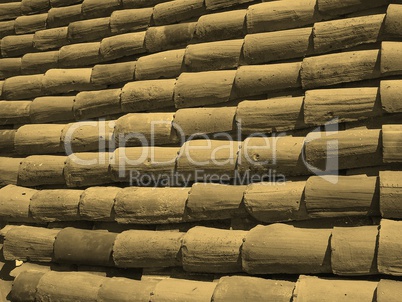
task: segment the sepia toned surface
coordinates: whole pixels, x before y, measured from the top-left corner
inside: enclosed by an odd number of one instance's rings
[[[144,301],[148,302],[327,301],[400,301],[402,293],[402,188],[402,1],[395,0],[0,0],[0,301],[33,302],[70,301],[103,302]]]

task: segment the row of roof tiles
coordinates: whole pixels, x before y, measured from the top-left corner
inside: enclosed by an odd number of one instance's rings
[[[76,187],[133,181],[133,173],[137,172],[139,180],[148,176],[153,184],[163,180],[169,184],[186,182],[194,180],[225,181],[246,176],[246,180],[253,176],[263,179],[274,173],[271,177],[285,177],[303,175],[311,175],[313,171],[326,171],[347,169],[382,165],[382,163],[401,163],[401,125],[384,125],[382,130],[348,130],[326,134],[316,133],[307,137],[292,137],[288,136],[270,137],[252,137],[242,141],[204,140],[189,140],[180,147],[121,147],[112,152],[91,152],[73,153],[69,156],[36,155],[23,158],[1,157],[0,176],[1,184],[18,184],[24,186],[33,186],[51,184],[63,185],[67,183],[68,187]],[[337,149],[331,146],[332,140],[338,140]],[[330,166],[336,159],[337,166]]]
[[[311,89],[339,84],[373,79],[402,74],[402,66],[399,53],[402,47],[402,43],[396,42],[383,42],[381,51],[375,49],[331,54],[306,58],[302,62],[242,66],[235,70],[227,70],[196,72],[192,73],[182,72],[176,81],[158,80],[131,82],[126,86],[145,84],[145,87],[155,85],[162,88],[160,93],[154,92],[149,98],[149,104],[155,98],[168,94],[170,99],[174,99],[176,108],[211,105],[230,101],[284,90]],[[98,82],[94,82],[93,69],[89,68],[82,69],[50,69],[44,74],[11,77],[0,83],[3,99],[9,100],[18,99],[30,99],[41,96],[62,94],[74,91],[81,91],[106,88]],[[109,73],[106,77],[112,77],[114,73]],[[156,110],[159,106],[149,107]]]
[[[157,25],[165,25],[200,17],[212,9],[219,9],[219,7],[211,7],[211,1],[197,0],[178,0],[172,1],[160,0],[147,3],[144,1],[139,1],[137,7],[147,7],[141,8],[127,9],[120,0],[102,1],[85,0],[81,4],[58,8],[52,8],[47,12],[40,14],[18,17],[14,20],[0,23],[0,38],[8,35],[34,33],[37,31],[64,26],[68,25],[70,33],[68,36],[71,43],[83,42],[85,38],[81,33],[81,38],[76,37],[76,33],[83,30],[88,36],[86,41],[124,32],[145,29],[150,26]],[[155,2],[165,2],[156,5],[152,7]],[[238,6],[238,4],[233,0],[231,4]],[[254,2],[249,0],[244,2]]]
[[[69,272],[46,272],[28,271],[22,273],[15,279],[11,293],[12,300],[18,302],[53,301],[75,301],[79,299],[87,301],[108,302],[170,302],[177,301],[200,302],[212,302],[251,301],[260,302],[271,301],[286,302],[290,301],[301,302],[307,301],[314,302],[356,301],[369,302],[374,300],[380,302],[397,302],[402,288],[401,282],[385,279],[378,281],[355,280],[317,277],[303,275],[298,278],[297,282],[244,276],[225,276],[213,282],[209,282],[170,278],[162,280],[145,280],[141,281],[123,278],[110,278],[93,275],[87,273]]]
[[[316,23],[314,28],[291,29],[283,31],[246,35],[245,39],[239,39],[190,45],[185,49],[161,52],[159,56],[152,55],[147,58],[139,58],[138,75],[134,76],[134,71],[128,80],[137,79],[152,79],[142,68],[152,68],[141,64],[146,59],[148,64],[157,57],[164,57],[164,65],[173,65],[177,68],[170,67],[177,73],[165,75],[162,77],[171,77],[178,76],[181,71],[203,71],[235,68],[240,65],[251,64],[261,64],[281,60],[301,58],[307,55],[317,55],[340,49],[346,49],[362,44],[367,44],[381,41],[387,37],[387,31],[391,18],[387,18],[388,25],[384,31],[380,30],[383,23],[384,14]],[[135,50],[116,53],[112,56],[105,51],[114,40],[121,40],[120,44],[127,43],[127,37],[143,39],[148,37],[138,33],[139,34],[123,35],[105,39],[102,43],[78,44],[63,48],[59,51],[53,51],[27,54],[20,58],[8,58],[0,59],[2,64],[0,78],[6,78],[22,74],[31,74],[43,72],[49,69],[64,66],[68,67],[77,66],[77,62],[66,61],[65,57],[76,48],[83,48],[94,45],[99,45],[99,59],[94,58],[94,63],[113,60],[120,56],[133,55]],[[12,42],[7,46],[8,39],[4,38],[3,42],[6,48],[16,49]],[[388,10],[392,16],[394,8],[399,9],[402,5],[391,5]],[[63,40],[58,29],[56,37],[59,42]],[[17,37],[13,41],[20,43],[25,40]],[[340,32],[337,36],[332,35],[334,28]],[[356,29],[360,30],[365,34],[355,35]],[[46,38],[43,42],[54,44],[54,42]],[[88,33],[76,34],[80,36],[89,37]],[[156,66],[158,62],[153,62],[151,66]],[[89,27],[92,33],[97,31]],[[40,40],[35,45],[40,46]],[[353,33],[348,32],[353,28]],[[112,69],[115,65],[109,65]],[[145,48],[147,44],[145,40]]]
[[[142,35],[142,43],[145,47],[140,51],[130,53],[120,54],[120,57],[147,52],[155,52],[182,47],[190,43],[241,38],[247,33],[267,32],[296,28],[314,23],[321,20],[313,17],[314,5],[306,7],[300,3],[300,12],[295,9],[290,10],[286,1],[275,1],[262,4],[262,11],[258,10],[259,5],[254,9],[234,11],[202,16],[198,22],[152,27],[142,33],[137,39]],[[13,57],[40,50],[45,50],[63,47],[65,51],[71,50],[63,45],[72,43],[102,40],[102,44],[106,44],[110,41],[118,41],[122,42],[126,39],[124,33],[145,29],[149,26],[151,11],[141,9],[137,10],[116,12],[113,17],[87,20],[69,23],[68,27],[45,30],[40,30],[32,24],[22,24],[23,28],[28,28],[37,32],[33,34],[3,37],[1,44],[2,53],[3,57]],[[384,39],[400,40],[400,34],[397,29],[400,25],[401,9],[399,5],[389,5],[383,31],[379,31],[385,15],[371,16],[317,23],[313,28],[291,32],[286,32],[297,55],[334,51],[329,46],[330,42],[336,41],[338,46],[334,49],[343,48]],[[85,64],[87,65],[115,59],[117,58],[96,56],[92,53],[92,61]],[[98,46],[102,49],[98,42],[71,45],[81,49]],[[317,32],[315,42],[309,49],[310,36],[312,32]],[[365,35],[357,35],[349,30],[351,26],[362,31]],[[334,36],[330,26],[337,27],[340,33]],[[74,62],[60,62],[63,66],[74,67]],[[222,19],[232,19],[228,31],[228,25]],[[160,4],[167,5],[182,1],[177,0]],[[280,41],[280,36],[272,34],[272,38]],[[248,24],[247,31],[243,27],[246,18]],[[4,35],[10,31],[5,23]],[[22,18],[39,18],[43,15]],[[308,14],[310,19],[298,14]],[[52,57],[51,52],[42,57]],[[254,41],[263,37],[256,35]],[[290,52],[286,51],[284,56],[289,56]],[[252,11],[256,16],[248,16]],[[113,34],[118,34],[114,37],[106,38]],[[355,36],[352,41],[349,36]],[[234,13],[239,16],[234,18]],[[283,44],[287,39],[282,39]],[[36,57],[31,55],[32,59]]]
[[[136,0],[127,1],[117,0],[102,1],[84,0],[82,4],[75,5],[59,8],[53,8],[47,13],[52,1],[44,0],[34,2],[25,0],[21,2],[0,4],[0,20],[5,20],[14,15],[15,21],[3,22],[0,26],[4,28],[4,33],[13,32],[14,27],[17,34],[21,33],[32,32],[50,27],[63,26],[75,21],[95,18],[108,17],[115,11],[126,10],[130,8],[151,7],[152,24],[159,25],[170,24],[200,17],[208,12],[226,8],[259,1],[244,0],[240,1],[190,0],[177,0],[173,1],[159,0],[149,2]],[[346,6],[340,0],[329,4],[321,1],[304,0],[299,4],[292,3],[293,11],[280,1],[249,6],[248,20],[258,19],[261,23],[261,14],[267,14],[268,19],[281,19],[285,18],[293,21],[295,27],[313,23],[317,20],[329,19],[370,8],[388,5],[390,1],[386,0],[369,2],[364,4],[357,0],[352,1]],[[21,7],[27,9],[36,7],[40,7],[43,14],[19,17]],[[281,10],[286,16],[278,16],[272,11]],[[291,16],[300,16],[297,21]],[[278,21],[274,29],[278,28]],[[260,26],[249,26],[252,28]]]
[[[299,58],[313,54],[321,54],[340,49],[346,49],[357,45],[376,42],[389,39],[400,40],[401,36],[397,30],[402,12],[402,5],[390,5],[387,11],[387,16],[382,30],[384,14],[316,23],[314,27],[259,34],[250,34],[244,39],[217,42],[213,43],[193,45],[172,62],[167,63],[179,65],[176,69],[181,71],[182,65],[189,71],[197,71],[234,68],[242,64],[259,64],[279,60]],[[145,32],[127,34],[127,33],[104,39],[100,42],[75,44],[64,46],[68,40],[67,36],[75,35],[79,37],[89,38],[97,32],[96,25],[82,27],[77,25],[78,30],[83,29],[82,33],[74,33],[66,29],[53,29],[48,32],[36,32],[35,35],[11,36],[2,39],[2,48],[3,56],[12,56],[24,54],[34,50],[33,45],[40,49],[57,48],[62,47],[58,50],[39,53],[29,53],[21,58],[9,58],[1,59],[2,66],[2,77],[9,77],[23,73],[28,74],[39,72],[44,72],[50,68],[65,67],[80,67],[112,60],[123,57],[150,52],[157,52],[187,45],[195,36],[197,40],[197,28],[192,33],[194,23],[172,25],[169,31],[163,27],[150,28]],[[128,22],[121,22],[123,33],[131,29],[124,29]],[[356,28],[360,29],[362,34],[356,35]],[[178,31],[182,33],[180,37],[176,36]],[[111,46],[118,48],[111,52]],[[333,35],[334,27],[338,35]],[[214,37],[222,37],[215,33]],[[203,42],[202,38],[197,42]],[[211,48],[215,49],[211,54]],[[102,18],[99,22],[104,23]],[[69,24],[72,28],[74,23]]]
[[[142,85],[131,85],[123,89],[121,95],[114,89],[112,95],[103,94],[103,99],[101,92],[81,92],[75,97],[48,97],[38,98],[33,101],[0,101],[0,124],[21,124],[35,122],[40,124],[27,124],[16,129],[0,130],[0,152],[8,154],[51,154],[64,153],[67,146],[71,146],[73,152],[98,151],[112,150],[117,147],[143,145],[142,137],[155,146],[183,144],[186,139],[192,139],[209,135],[218,138],[226,133],[240,139],[246,135],[258,133],[269,133],[303,129],[307,131],[314,126],[359,121],[384,115],[392,120],[399,120],[402,107],[399,95],[402,91],[402,81],[398,80],[381,81],[380,87],[350,88],[318,90],[310,90],[302,97],[277,98],[257,101],[241,101],[237,107],[199,108],[185,108],[174,112],[152,113],[133,113],[124,115],[116,120],[100,121],[88,121],[65,124],[43,124],[39,123],[54,122],[63,119],[72,119],[76,116],[87,118],[99,117],[106,113],[117,113],[139,109],[139,105],[146,102],[147,93],[156,87],[148,87],[143,94],[144,100],[139,99]],[[167,102],[167,98],[160,97],[154,101]],[[172,86],[174,80],[159,80],[166,84],[170,81]]]
[[[80,7],[80,12],[81,18],[93,18],[107,16],[115,10],[148,7],[152,7],[158,4],[169,0],[105,0],[101,1],[93,0],[36,0],[26,0],[10,1],[4,0],[0,2],[0,20],[10,20],[18,18],[22,15],[31,15],[40,14],[60,8],[64,8],[64,12],[67,12],[69,8],[76,7]]]
[[[322,177],[312,176],[306,181],[282,182],[265,182],[236,186],[207,183],[195,183],[189,188],[180,188],[168,187],[164,188],[132,187],[123,188],[113,187],[91,187],[84,190],[60,189],[38,190],[10,185],[0,189],[0,217],[1,221],[43,223],[58,221],[116,221],[123,224],[166,224],[192,221],[221,220],[251,216],[260,223],[267,223],[333,217],[367,216],[399,219],[402,218],[401,194],[402,182],[402,171],[381,171],[379,178],[359,175],[355,176]]]
[[[62,27],[38,31],[34,34],[30,35],[10,36],[3,38],[4,42],[3,49],[3,56],[16,56],[35,51],[41,51],[53,49],[57,49],[68,44],[68,36],[82,36],[83,39],[93,39],[97,36],[104,38],[110,34],[111,28],[105,24],[102,28],[105,18],[70,23],[70,29],[71,33],[68,35],[69,27]],[[223,31],[224,27],[219,18],[222,16],[207,15],[200,18],[198,29],[194,33],[195,22],[175,25],[162,26],[151,28],[148,31],[148,50],[154,52],[159,50],[156,47],[169,49],[187,45],[194,37],[203,36],[204,27],[210,24],[209,19],[205,25],[202,18],[217,18],[214,22],[216,28],[209,28],[208,31]],[[120,33],[144,29],[148,26],[148,22],[144,15],[141,19],[137,13],[133,15],[140,20],[131,20],[129,23],[129,18],[134,18],[125,10],[120,13],[116,13],[119,18],[114,27],[115,34]],[[241,21],[232,25],[240,30],[233,30],[236,34],[232,33],[227,39],[244,36],[243,30],[244,16],[243,12]],[[157,35],[161,36],[166,31],[164,40],[170,40],[170,43],[166,45],[158,44],[153,36]],[[83,49],[94,43],[82,43],[77,45],[77,48]],[[224,17],[230,17],[235,13],[239,14],[235,10],[234,12],[222,13]],[[91,29],[89,25],[98,25],[94,32],[87,32]],[[11,52],[6,50],[8,46],[14,46]],[[123,17],[127,20],[122,24],[119,20]],[[124,36],[119,35],[115,38],[122,40]],[[208,39],[200,37],[200,41],[207,41]],[[194,31],[185,34],[186,29]],[[145,12],[142,8],[140,13],[144,14]],[[213,33],[209,33],[208,36],[213,36]],[[174,33],[176,32],[176,36],[174,40]],[[237,18],[231,22],[239,20]],[[152,45],[154,49],[149,48]],[[124,16],[120,17],[121,13]]]
[[[249,231],[226,230],[196,226],[185,233],[179,232],[136,230],[130,230],[118,233],[70,228],[54,229],[26,226],[10,226],[5,235],[3,253],[6,261],[19,260],[26,261],[51,262],[107,266],[116,266],[120,268],[138,268],[183,266],[184,271],[206,273],[238,273],[243,271],[249,274],[304,274],[333,273],[339,275],[369,275],[381,273],[398,276],[402,276],[401,237],[402,222],[382,219],[380,226],[336,227],[332,229],[300,228],[284,224],[259,225]]]

